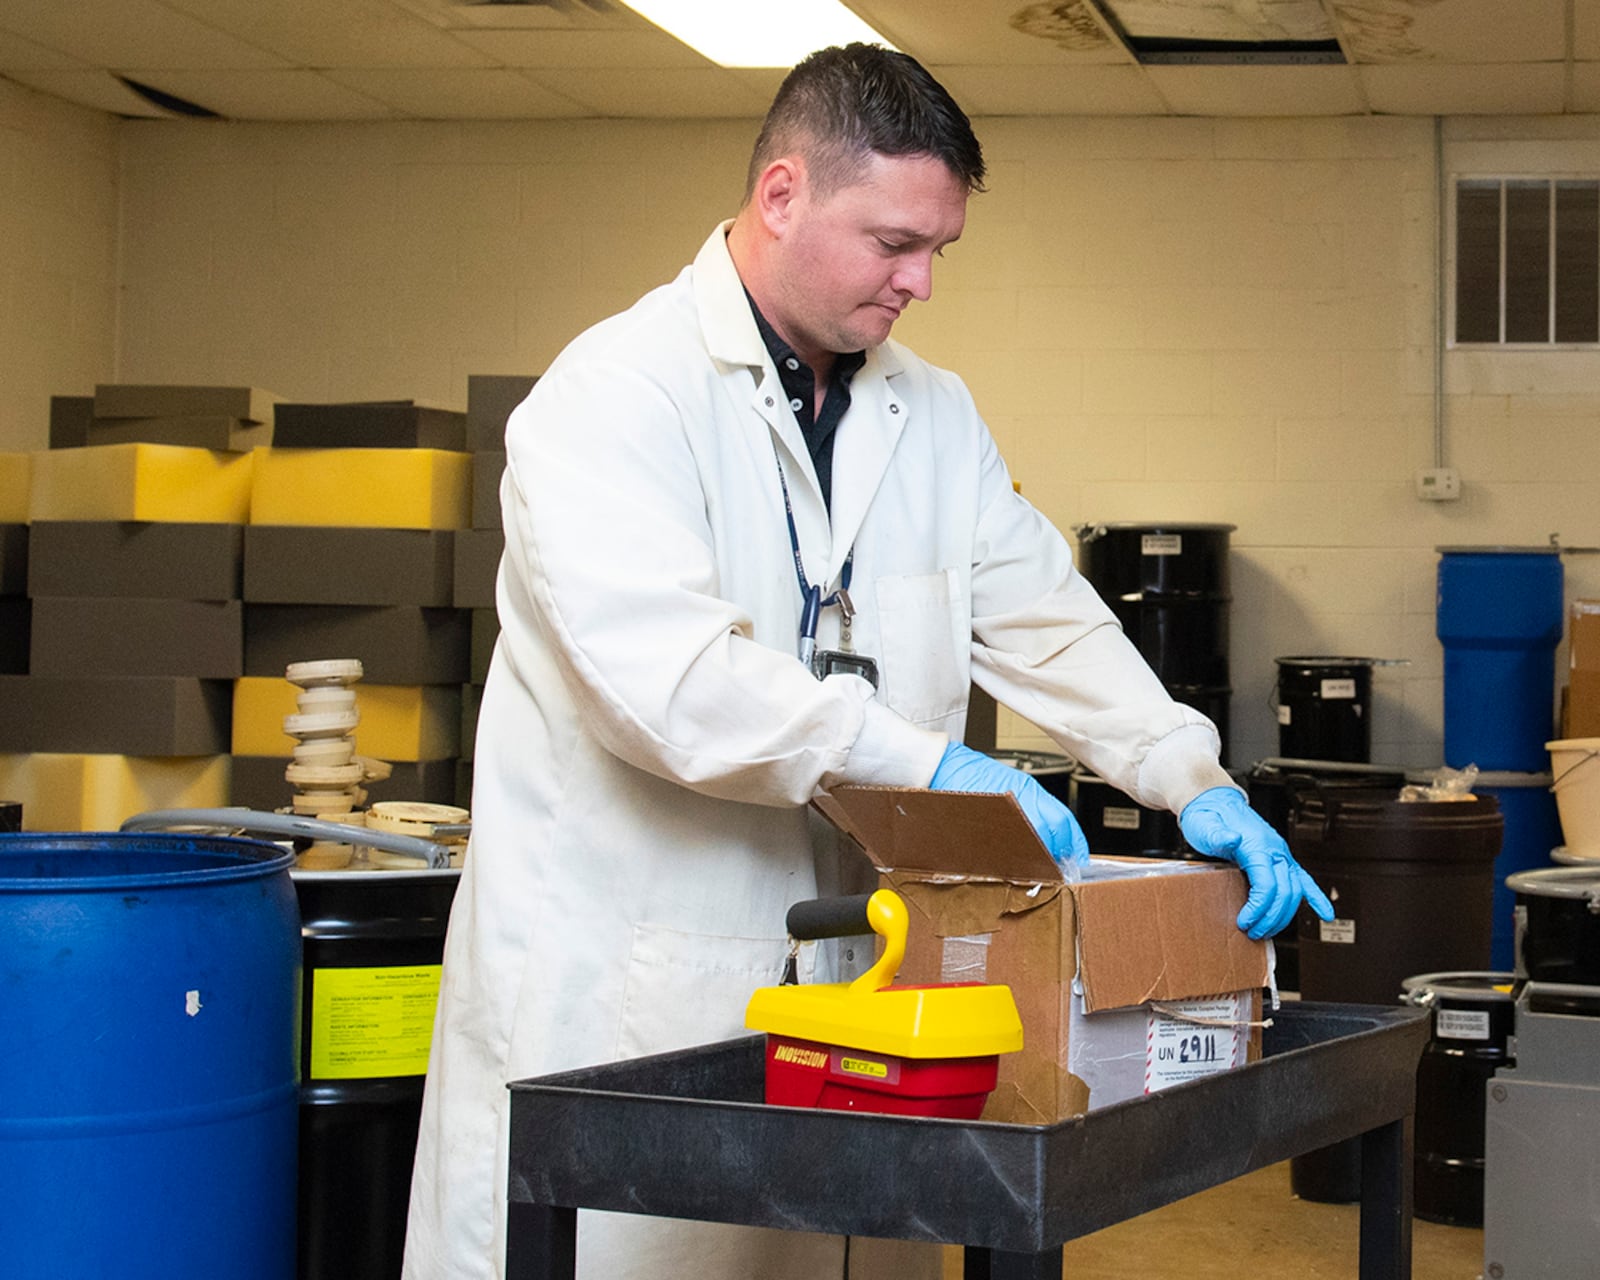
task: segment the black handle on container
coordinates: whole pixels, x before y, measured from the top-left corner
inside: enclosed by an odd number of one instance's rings
[[[792,905],[786,916],[786,928],[791,937],[803,941],[871,934],[874,930],[869,920],[867,905],[873,894],[866,894],[801,901]]]

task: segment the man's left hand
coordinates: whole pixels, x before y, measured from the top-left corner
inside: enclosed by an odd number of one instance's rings
[[[1235,862],[1246,874],[1249,884],[1248,900],[1237,918],[1238,927],[1257,940],[1276,934],[1290,923],[1303,899],[1322,920],[1332,920],[1334,911],[1328,898],[1293,857],[1282,837],[1251,808],[1241,793],[1229,787],[1214,787],[1200,794],[1184,808],[1178,820],[1186,841],[1199,853]]]

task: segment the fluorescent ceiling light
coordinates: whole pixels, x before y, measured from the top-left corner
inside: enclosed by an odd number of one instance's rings
[[[717,64],[729,67],[790,67],[818,49],[858,41],[893,46],[838,0],[624,0],[627,6]]]

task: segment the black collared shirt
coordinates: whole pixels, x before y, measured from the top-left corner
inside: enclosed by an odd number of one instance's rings
[[[815,408],[815,375],[763,316],[753,299],[749,299],[753,314],[764,343],[775,364],[785,395],[801,429],[810,453],[825,503],[831,511],[831,480],[834,439],[838,425],[851,403],[850,381],[865,362],[866,351],[839,354],[835,358],[820,413]]]

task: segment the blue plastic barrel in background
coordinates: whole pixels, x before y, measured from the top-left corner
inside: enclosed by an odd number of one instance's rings
[[[258,841],[185,835],[74,833],[0,836],[0,1274],[58,1280],[287,1280],[294,1275],[300,928],[288,852]]]
[[[1540,772],[1549,768],[1545,743],[1552,737],[1554,697],[1554,651],[1563,634],[1563,570],[1558,550],[1548,547],[1440,547],[1436,633],[1444,648],[1444,759],[1457,769],[1473,764],[1487,771]]]
[[[1555,797],[1551,790],[1552,773],[1479,773],[1473,790],[1496,797],[1504,823],[1501,850],[1494,863],[1493,908],[1490,967],[1495,970],[1512,970],[1515,960],[1514,893],[1506,887],[1506,878],[1521,871],[1553,866],[1552,853],[1561,843],[1561,830]]]

